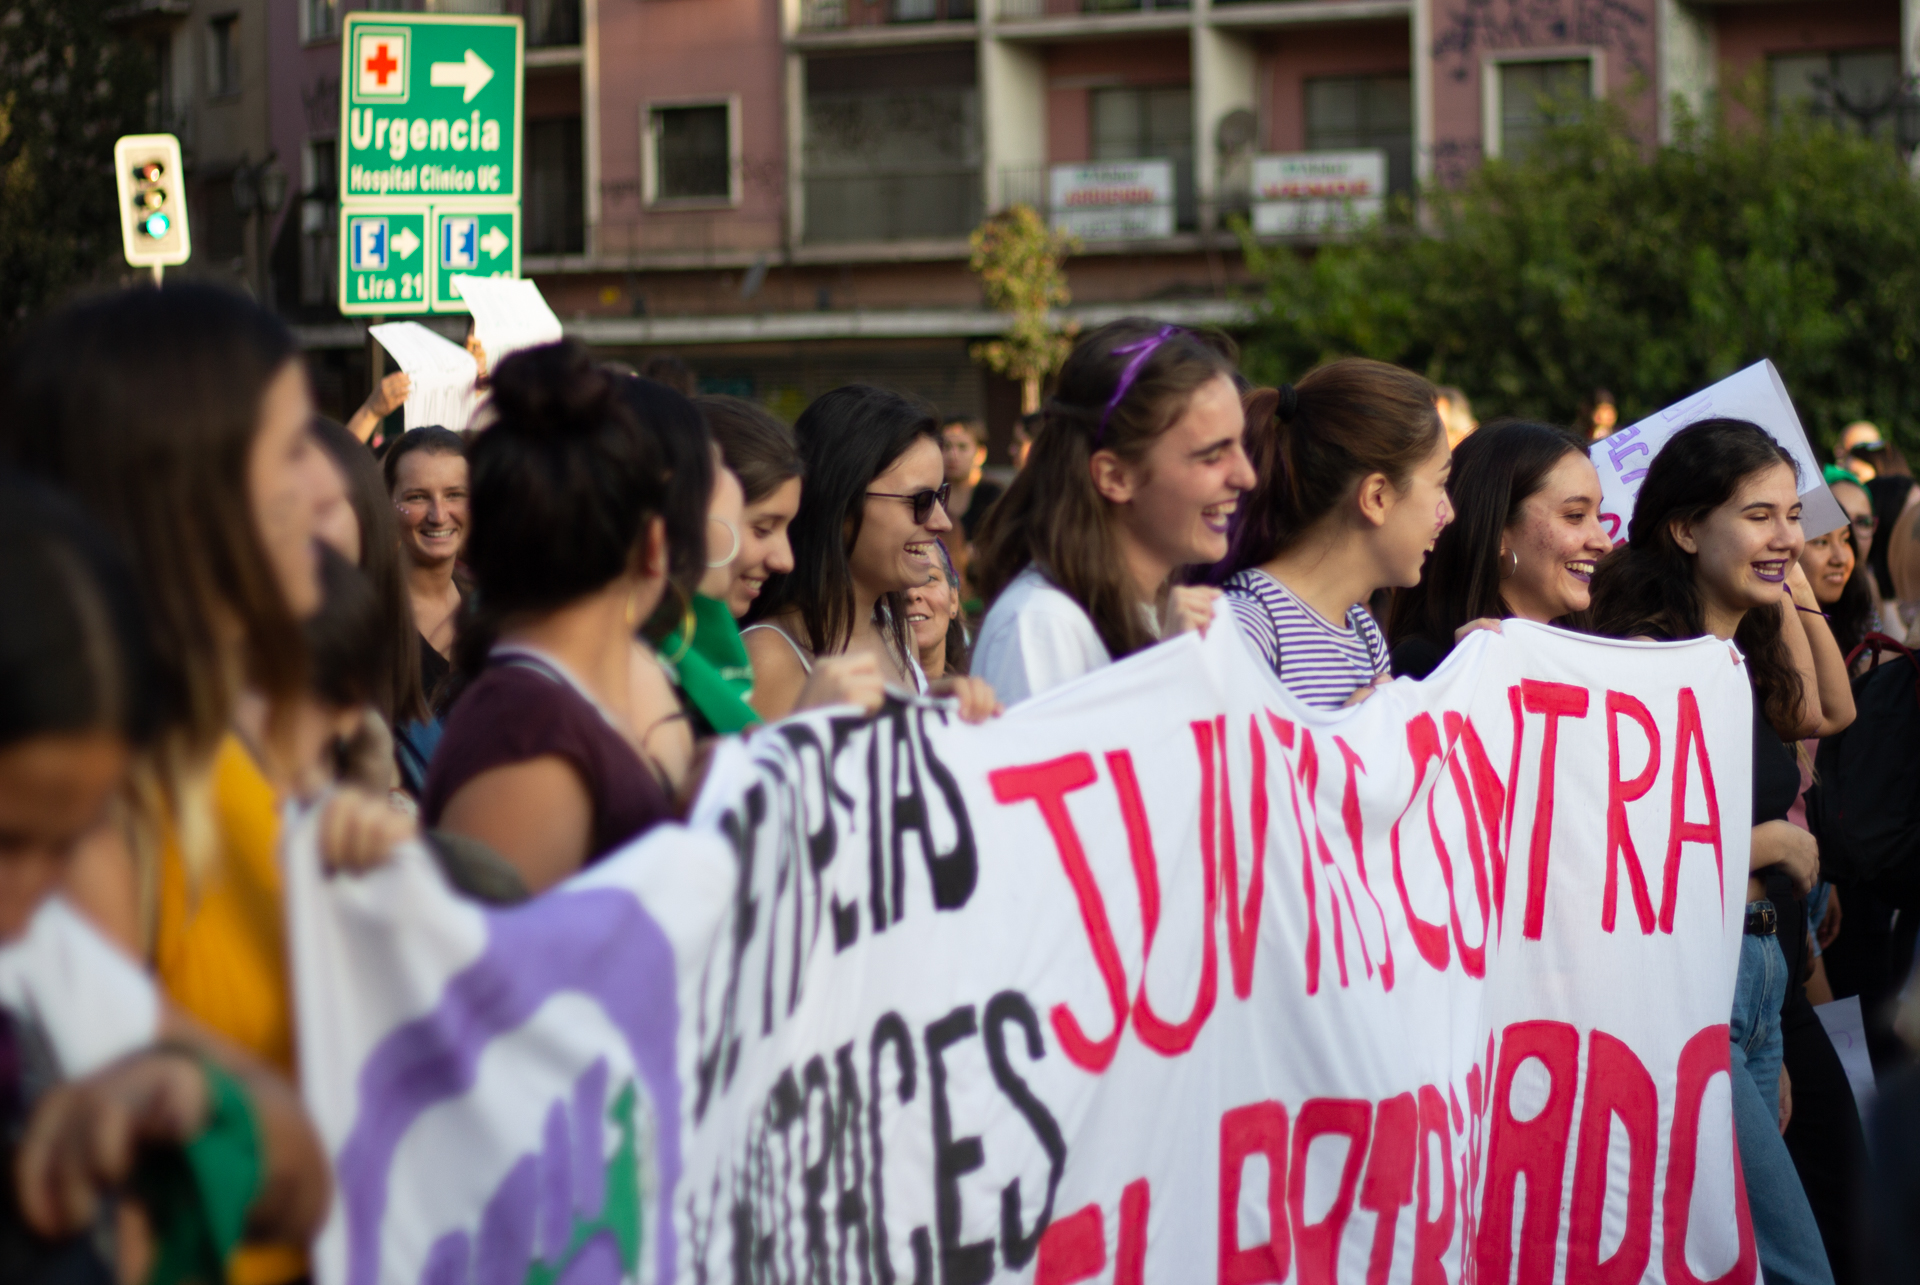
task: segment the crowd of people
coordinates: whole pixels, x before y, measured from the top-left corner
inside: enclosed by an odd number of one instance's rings
[[[1518,419],[1477,425],[1462,393],[1376,360],[1335,359],[1278,388],[1250,387],[1223,335],[1129,317],[1079,338],[1040,413],[1023,422],[1009,482],[987,475],[984,433],[881,386],[827,391],[790,427],[758,406],[600,364],[573,341],[517,352],[492,366],[481,427],[413,429],[372,451],[375,415],[349,429],[317,416],[294,338],[270,313],[211,287],[172,286],[89,300],[39,324],[6,362],[0,393],[0,953],[0,1127],[13,1157],[0,1180],[0,1280],[139,1280],[161,1262],[252,1285],[301,1281],[329,1187],[324,1155],[298,1100],[277,842],[288,804],[323,806],[321,855],[334,869],[362,869],[418,834],[463,893],[497,905],[534,897],[689,808],[714,739],[816,707],[879,708],[889,691],[945,698],[971,723],[1187,631],[1233,628],[1305,705],[1334,710],[1437,670],[1463,638],[1513,617],[1621,638],[1734,640],[1753,679],[1752,865],[1731,1032],[1734,1123],[1761,1261],[1769,1281],[1850,1281],[1915,1263],[1911,1217],[1872,1224],[1865,1135],[1844,1070],[1811,1003],[1840,993],[1869,997],[1879,1069],[1895,1084],[1905,1058],[1897,1028],[1915,927],[1885,890],[1828,882],[1806,815],[1814,755],[1856,717],[1851,654],[1871,632],[1903,636],[1920,594],[1916,491],[1892,447],[1856,434],[1827,478],[1850,524],[1807,540],[1794,458],[1755,424],[1717,419],[1685,428],[1653,459],[1623,541],[1608,539],[1586,432]],[[1871,1189],[1898,1201],[1897,1174]]]

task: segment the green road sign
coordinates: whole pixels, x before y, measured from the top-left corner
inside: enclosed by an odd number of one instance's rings
[[[343,34],[340,171],[342,213],[340,310],[347,315],[469,311],[450,284],[457,274],[518,276],[523,70],[521,17],[372,12],[348,13]]]
[[[429,209],[421,203],[410,209],[391,207],[376,209],[344,207],[341,213],[339,306],[343,315],[424,313],[431,309],[432,262]]]
[[[451,203],[434,207],[434,281],[431,301],[435,312],[468,312],[468,307],[454,290],[453,278],[460,275],[488,277],[517,277],[519,261],[519,209],[473,208]]]
[[[522,21],[519,17],[355,12],[345,16],[339,192],[344,202],[437,200],[441,197],[518,199],[522,126]]]

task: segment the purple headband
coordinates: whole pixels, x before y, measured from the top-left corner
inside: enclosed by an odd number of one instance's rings
[[[1096,450],[1102,445],[1110,417],[1120,402],[1132,387],[1144,365],[1159,347],[1183,328],[1170,324],[1164,326],[1155,334],[1112,349],[1113,355],[1132,354],[1131,358],[1123,370],[1114,392],[1103,411],[1093,441]]]

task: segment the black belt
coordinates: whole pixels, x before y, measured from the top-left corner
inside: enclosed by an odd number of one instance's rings
[[[1747,903],[1744,931],[1746,935],[1765,936],[1776,936],[1778,927],[1778,916],[1774,905],[1769,901]]]

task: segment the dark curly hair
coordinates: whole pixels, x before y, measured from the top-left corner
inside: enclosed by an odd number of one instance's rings
[[[1695,556],[1681,548],[1672,534],[1675,524],[1697,520],[1731,500],[1744,480],[1783,464],[1798,473],[1792,456],[1754,423],[1734,419],[1711,419],[1686,427],[1667,442],[1652,462],[1636,499],[1626,544],[1618,547],[1597,567],[1592,586],[1592,631],[1612,637],[1645,636],[1669,641],[1696,637],[1706,634],[1704,603],[1695,575]],[[1804,687],[1782,637],[1777,612],[1751,609],[1743,617],[1733,638],[1744,653],[1767,720],[1785,740],[1795,737]]]

